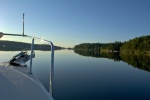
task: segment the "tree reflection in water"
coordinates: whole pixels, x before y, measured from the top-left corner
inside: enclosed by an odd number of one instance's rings
[[[86,50],[74,50],[74,52],[80,55],[85,56],[100,58],[106,58],[111,59],[115,61],[122,61],[128,63],[128,64],[134,66],[132,67],[138,68],[142,70],[144,70],[150,72],[150,56],[143,54],[128,54],[118,53],[108,52],[104,53],[104,52],[102,53],[98,51],[93,51],[93,52]]]

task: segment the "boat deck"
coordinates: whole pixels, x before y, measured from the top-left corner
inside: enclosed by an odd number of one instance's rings
[[[52,96],[50,95],[38,79],[34,74],[29,74],[29,69],[28,67],[24,67],[8,66],[4,66],[3,67],[4,63],[1,63],[0,66],[0,100],[53,100]]]

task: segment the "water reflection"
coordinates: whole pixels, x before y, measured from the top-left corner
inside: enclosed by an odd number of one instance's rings
[[[115,61],[122,61],[128,63],[128,64],[133,66],[133,67],[137,68],[150,72],[150,56],[146,55],[138,54],[140,55],[135,54],[137,55],[133,54],[129,54],[115,53],[109,52],[111,53],[102,53],[98,51],[90,52],[92,51],[75,50],[74,52],[80,55],[85,56],[100,58],[106,58],[111,59]]]
[[[129,54],[131,55],[127,54],[120,54],[120,56],[124,62],[125,62],[133,66],[134,67],[144,70],[150,72],[150,56],[144,55],[139,55]]]

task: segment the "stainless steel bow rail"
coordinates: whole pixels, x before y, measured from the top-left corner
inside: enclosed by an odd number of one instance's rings
[[[29,74],[32,74],[32,59],[34,47],[34,41],[35,39],[38,40],[42,41],[49,44],[51,47],[51,60],[50,73],[50,92],[52,96],[52,84],[54,76],[54,46],[52,42],[47,40],[42,39],[40,38],[27,35],[26,34],[25,36],[23,31],[23,35],[19,34],[12,34],[0,32],[0,37],[1,37],[5,35],[14,36],[20,36],[25,37],[32,38],[31,50],[30,63],[30,67]]]

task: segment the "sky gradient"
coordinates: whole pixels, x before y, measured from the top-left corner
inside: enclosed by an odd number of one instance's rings
[[[12,33],[17,34],[22,34],[22,14],[25,13],[25,34],[28,35],[39,37],[52,41],[55,45],[65,47],[73,47],[78,44],[83,43],[107,43],[117,41],[126,41],[133,38],[145,35],[150,35],[150,0],[0,0],[0,32]],[[4,37],[1,39],[11,39],[8,37]],[[26,40],[27,42],[31,42],[27,39]],[[12,38],[15,39],[15,37]]]

